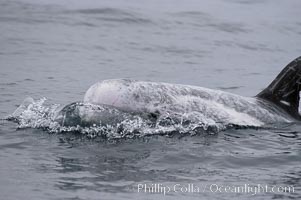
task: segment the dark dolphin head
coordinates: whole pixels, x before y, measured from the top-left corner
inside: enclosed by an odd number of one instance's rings
[[[80,115],[80,111],[79,109],[81,105],[79,102],[75,102],[68,105],[67,105],[60,110],[55,118],[55,122],[56,120],[60,125],[65,126],[74,126],[79,125],[82,123],[82,119]]]
[[[105,105],[99,105],[89,104],[81,102],[75,102],[70,104],[69,104],[62,108],[58,113],[55,118],[56,122],[63,126],[76,126],[78,125],[82,127],[86,127],[102,125],[111,125],[113,126],[125,120],[131,120],[138,116],[144,119],[147,119],[153,121],[155,120],[152,114],[139,113],[120,110],[111,106]]]

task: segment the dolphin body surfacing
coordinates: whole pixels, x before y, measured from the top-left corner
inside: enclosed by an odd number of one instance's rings
[[[131,115],[135,115],[143,113],[143,116],[150,117],[155,121],[163,116],[184,116],[192,121],[199,122],[216,122],[224,124],[234,124],[246,126],[261,126],[281,122],[290,122],[300,120],[299,110],[299,96],[301,80],[301,56],[287,65],[267,88],[254,97],[244,97],[226,92],[194,86],[164,83],[139,81],[127,79],[121,79],[105,80],[92,85],[87,91],[84,97],[83,103],[100,106],[108,106],[122,112],[124,116]],[[112,119],[120,116],[116,110],[116,116],[112,117],[112,114],[97,112],[91,113],[87,119],[87,114],[77,114],[76,119],[80,119],[76,122],[85,121],[93,121],[108,119]],[[66,118],[66,114],[71,105],[73,110],[77,108],[74,104],[70,104],[60,111],[60,122]]]

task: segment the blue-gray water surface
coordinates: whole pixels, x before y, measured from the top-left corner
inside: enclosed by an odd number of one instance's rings
[[[10,115],[29,96],[35,99],[46,97],[50,103],[65,105],[69,103],[82,100],[86,90],[97,81],[113,78],[130,78],[138,80],[175,83],[194,85],[217,89],[245,96],[253,96],[266,87],[287,63],[301,55],[301,2],[297,0],[214,0],[210,1],[194,0],[111,0],[89,0],[85,1],[75,0],[0,0],[0,118]],[[103,138],[90,138],[77,133],[50,133],[44,130],[32,128],[17,129],[17,124],[4,120],[0,120],[0,200],[38,199],[56,200],[63,199],[83,200],[90,199],[283,199],[301,199],[301,125],[297,123],[270,129],[229,129],[216,134],[188,135],[150,136],[130,139],[110,140]],[[225,191],[236,187],[246,187],[253,191]],[[270,190],[266,191],[253,192],[258,184]],[[291,187],[294,191],[284,192],[284,187]],[[162,188],[168,188],[172,190],[164,194]],[[274,185],[279,191],[270,191]],[[146,190],[140,188],[147,186]]]

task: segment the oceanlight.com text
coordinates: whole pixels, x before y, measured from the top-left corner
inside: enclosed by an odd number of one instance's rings
[[[231,193],[257,195],[257,194],[270,193],[280,194],[287,193],[295,193],[295,188],[291,185],[278,185],[256,184],[249,184],[235,185],[213,184],[215,183],[202,185],[200,184],[183,184],[179,183],[171,184],[151,183],[145,184],[140,183],[142,184],[137,184],[136,189],[137,192],[140,193],[159,194],[166,195],[170,193],[207,193],[207,192],[219,194],[226,193]]]

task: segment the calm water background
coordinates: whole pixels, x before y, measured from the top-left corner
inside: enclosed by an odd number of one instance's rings
[[[102,1],[90,0],[85,1],[65,0],[40,1],[36,0],[0,0],[0,116],[4,117],[11,114],[27,95],[36,98],[47,97],[51,103],[65,104],[81,100],[88,87],[97,81],[112,78],[126,78],[196,85],[223,90],[247,96],[255,95],[269,83],[288,62],[301,55],[301,2],[297,0],[218,0],[208,1],[186,0],[127,0]],[[301,126],[297,124],[275,130],[228,130],[215,135],[188,137],[168,137],[158,136],[140,139],[115,141],[92,140],[75,134],[49,134],[41,130],[29,129],[16,130],[16,124],[0,120],[0,199],[129,199],[187,199],[301,199]],[[291,185],[295,186],[295,193],[285,194],[277,193],[243,194],[206,192],[202,193],[171,193],[167,195],[138,193],[136,188],[139,183],[153,184],[158,183],[170,186],[177,184],[193,184],[201,187],[212,184],[231,185],[239,186],[244,184]]]

